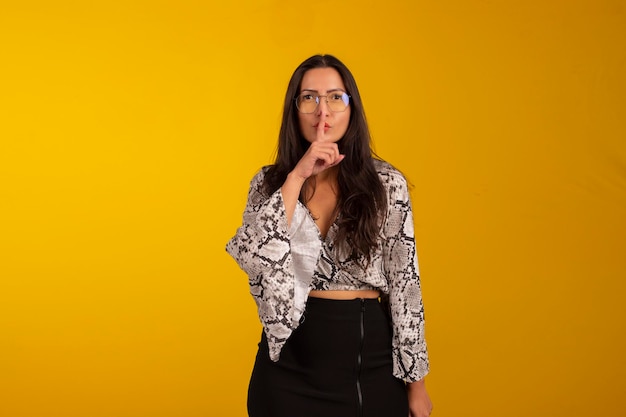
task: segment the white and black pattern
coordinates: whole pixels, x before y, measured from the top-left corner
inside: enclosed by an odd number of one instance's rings
[[[428,373],[429,365],[424,333],[424,314],[419,277],[411,204],[406,181],[401,173],[385,162],[374,160],[380,180],[387,193],[388,207],[378,247],[373,253],[369,266],[365,270],[333,241],[338,229],[337,221],[332,224],[324,240],[307,208],[298,202],[289,228],[280,189],[270,196],[263,193],[263,181],[267,167],[261,170],[252,180],[242,225],[227,245],[226,249],[248,275],[251,292],[257,304],[259,315],[268,339],[271,360],[277,361],[282,347],[292,332],[299,324],[310,290],[379,290],[388,298],[393,331],[393,354],[394,376],[408,382],[420,380]]]

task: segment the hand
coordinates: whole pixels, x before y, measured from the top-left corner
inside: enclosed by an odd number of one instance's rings
[[[338,164],[344,159],[345,155],[340,154],[336,143],[327,141],[324,130],[326,121],[326,117],[323,113],[320,118],[316,133],[316,139],[312,142],[307,151],[302,157],[292,172],[304,180]]]
[[[433,406],[425,387],[424,380],[419,380],[421,381],[414,382],[407,385],[407,390],[409,405],[409,417],[429,417],[432,411]]]

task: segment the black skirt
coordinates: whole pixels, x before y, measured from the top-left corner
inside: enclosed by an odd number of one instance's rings
[[[279,362],[272,362],[269,357],[267,338],[262,336],[248,390],[248,412],[250,417],[408,417],[408,403],[405,384],[392,375],[391,330],[388,316],[377,299],[333,300],[309,298],[302,322],[284,345]]]

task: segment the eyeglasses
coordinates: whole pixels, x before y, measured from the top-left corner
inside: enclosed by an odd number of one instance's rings
[[[333,91],[326,95],[320,95],[310,92],[306,92],[302,93],[295,98],[297,108],[301,113],[308,114],[315,112],[319,105],[321,97],[325,97],[327,105],[330,111],[335,112],[342,112],[346,110],[350,102],[350,95],[342,91]]]

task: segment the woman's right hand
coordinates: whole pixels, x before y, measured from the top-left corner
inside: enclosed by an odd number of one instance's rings
[[[319,174],[327,169],[337,165],[344,159],[345,155],[340,154],[336,143],[316,141],[312,143],[307,151],[300,160],[292,172],[304,180],[312,176]]]
[[[325,135],[325,117],[321,117],[317,129],[316,139],[312,142],[307,151],[302,157],[292,172],[303,180],[320,173],[327,169],[337,165],[344,159],[345,155],[340,154],[337,143],[327,141]]]

